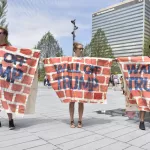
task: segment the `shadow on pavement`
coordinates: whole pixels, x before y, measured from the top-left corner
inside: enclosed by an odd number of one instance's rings
[[[126,116],[126,112],[125,109],[115,109],[111,110],[107,110],[103,111],[99,110],[100,111],[94,111],[98,114],[102,114],[111,115],[112,117],[115,116]]]
[[[133,117],[133,118],[128,117],[126,113],[126,110],[124,109],[111,109],[113,110],[100,111],[102,110],[96,111],[94,111],[98,114],[102,114],[109,115],[112,117],[119,116],[127,117],[131,120],[137,120],[135,121],[139,120],[139,112],[136,112],[134,116]],[[150,112],[146,112],[145,119],[145,121],[150,122]]]
[[[53,119],[46,118],[44,119],[35,118],[37,119],[33,118],[22,118],[24,119],[19,119],[15,120],[16,127],[23,128],[25,128],[37,125],[49,123],[56,121]]]
[[[114,120],[109,119],[95,118],[83,118],[83,121],[84,127],[96,125],[98,124],[99,125],[110,123]],[[70,122],[69,118],[67,119],[62,119],[61,122],[63,123],[70,124],[69,120]],[[74,121],[76,125],[78,122],[78,118],[75,118]]]

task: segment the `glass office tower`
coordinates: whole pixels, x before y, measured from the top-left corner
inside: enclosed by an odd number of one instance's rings
[[[98,29],[101,28],[105,33],[109,43],[113,51],[113,53],[115,57],[124,56],[132,56],[143,55],[143,51],[144,41],[150,37],[150,0],[126,0],[122,2],[120,2],[120,3],[101,10],[97,12],[92,15],[92,38]]]

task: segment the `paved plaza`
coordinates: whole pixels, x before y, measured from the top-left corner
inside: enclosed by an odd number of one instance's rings
[[[26,115],[24,118],[16,117],[15,118],[16,129],[12,131],[8,130],[8,122],[6,114],[3,111],[1,114],[2,128],[0,128],[0,150],[27,150],[25,149],[34,150],[67,150],[71,149],[76,150],[98,150],[96,149],[105,150],[150,150],[150,124],[146,121],[146,131],[141,131],[138,127],[139,121],[137,117],[130,119],[124,115],[125,104],[124,97],[121,92],[119,87],[117,91],[112,90],[114,89],[109,88],[107,96],[108,100],[108,105],[90,104],[85,104],[85,107],[83,121],[83,128],[77,128],[71,129],[69,123],[69,117],[68,104],[62,104],[58,98],[53,90],[43,86],[43,84],[39,84],[36,106],[36,113],[32,115]],[[76,103],[75,118],[76,124],[78,120],[78,106]]]

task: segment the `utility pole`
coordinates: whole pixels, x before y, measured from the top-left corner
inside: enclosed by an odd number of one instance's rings
[[[73,25],[73,31],[71,33],[73,36],[73,43],[74,45],[76,34],[75,36],[75,32],[78,28],[75,23],[76,20],[74,19],[75,20],[71,20],[71,22]],[[74,51],[72,51],[72,56],[74,56]]]

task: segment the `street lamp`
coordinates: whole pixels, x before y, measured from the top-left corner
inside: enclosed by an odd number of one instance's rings
[[[73,25],[73,31],[71,33],[73,36],[73,44],[75,41],[75,36],[76,38],[75,32],[78,28],[75,23],[76,20],[74,19],[75,20],[71,20],[71,22]],[[72,56],[74,56],[74,50],[72,53]]]

